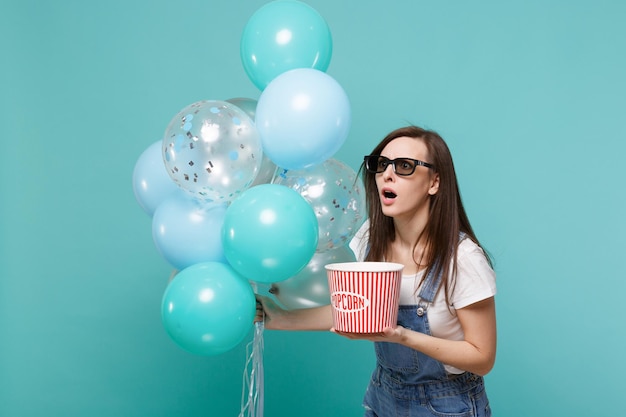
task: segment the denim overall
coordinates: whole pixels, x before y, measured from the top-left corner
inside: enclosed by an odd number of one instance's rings
[[[442,363],[422,353],[399,344],[386,342],[375,342],[377,364],[372,376],[363,402],[366,417],[431,417],[435,416],[476,417],[490,417],[491,413],[482,377],[468,372],[458,375],[447,373]],[[399,325],[431,336],[427,314],[428,308],[434,299],[441,280],[441,275],[434,278],[432,273],[427,276],[420,292],[418,305],[403,305],[399,306],[398,321]]]

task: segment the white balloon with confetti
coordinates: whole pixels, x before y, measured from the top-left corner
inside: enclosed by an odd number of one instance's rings
[[[263,156],[259,135],[253,120],[240,108],[229,102],[216,100],[207,100],[194,103],[184,108],[171,120],[164,134],[162,145],[163,159],[168,173],[175,183],[195,197],[207,202],[230,202],[251,185],[259,171]]]
[[[313,208],[318,221],[319,238],[316,251],[321,252],[342,246],[348,243],[353,237],[365,218],[365,201],[363,185],[361,180],[353,169],[341,161],[331,158],[322,163],[311,167],[297,170],[283,170],[277,174],[273,182],[277,184],[286,186],[298,192]]]

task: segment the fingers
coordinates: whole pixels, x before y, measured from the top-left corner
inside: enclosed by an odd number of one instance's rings
[[[255,315],[254,322],[263,322],[265,317],[264,309],[263,306],[261,302],[257,300],[256,303],[256,311]]]
[[[268,297],[255,294],[257,302],[261,304],[263,309],[266,313],[269,312],[271,313],[275,311],[280,309],[280,308],[276,303],[275,301]]]
[[[331,328],[330,331],[348,339],[353,340],[358,340],[381,341],[387,341],[387,336],[385,332],[375,333],[357,333],[343,332],[339,331],[334,328]]]
[[[257,304],[260,304],[259,303],[264,307],[270,303],[272,302],[270,298],[257,294],[255,294],[255,297],[257,301]]]
[[[384,330],[381,334],[381,336],[386,337],[391,337],[395,335],[396,333],[396,329],[392,327],[388,327],[384,329]]]

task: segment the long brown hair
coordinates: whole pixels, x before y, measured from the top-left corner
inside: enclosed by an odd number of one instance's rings
[[[415,126],[407,126],[392,131],[372,150],[371,155],[379,155],[387,144],[399,137],[409,137],[423,140],[428,150],[429,162],[434,165],[433,171],[439,175],[439,187],[437,193],[430,196],[429,217],[425,229],[414,244],[413,256],[420,240],[425,244],[425,259],[414,260],[418,266],[425,260],[427,267],[422,277],[426,277],[431,271],[436,275],[442,273],[442,284],[448,301],[450,268],[452,264],[452,276],[456,276],[456,251],[461,231],[476,244],[480,245],[471,226],[462,202],[451,153],[447,145],[438,133]],[[367,171],[362,164],[360,169],[364,184],[369,222],[369,249],[365,261],[380,261],[386,258],[390,249],[390,244],[396,237],[393,219],[383,214],[376,182],[376,174]],[[485,253],[487,260],[491,264],[489,256]]]

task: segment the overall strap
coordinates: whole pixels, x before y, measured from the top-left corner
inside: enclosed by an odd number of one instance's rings
[[[433,268],[431,268],[422,285],[418,297],[419,295],[420,300],[426,303],[432,303],[434,299],[442,280],[442,271],[435,277],[435,270],[437,266],[438,262],[436,262]],[[422,304],[420,301],[420,305]]]

